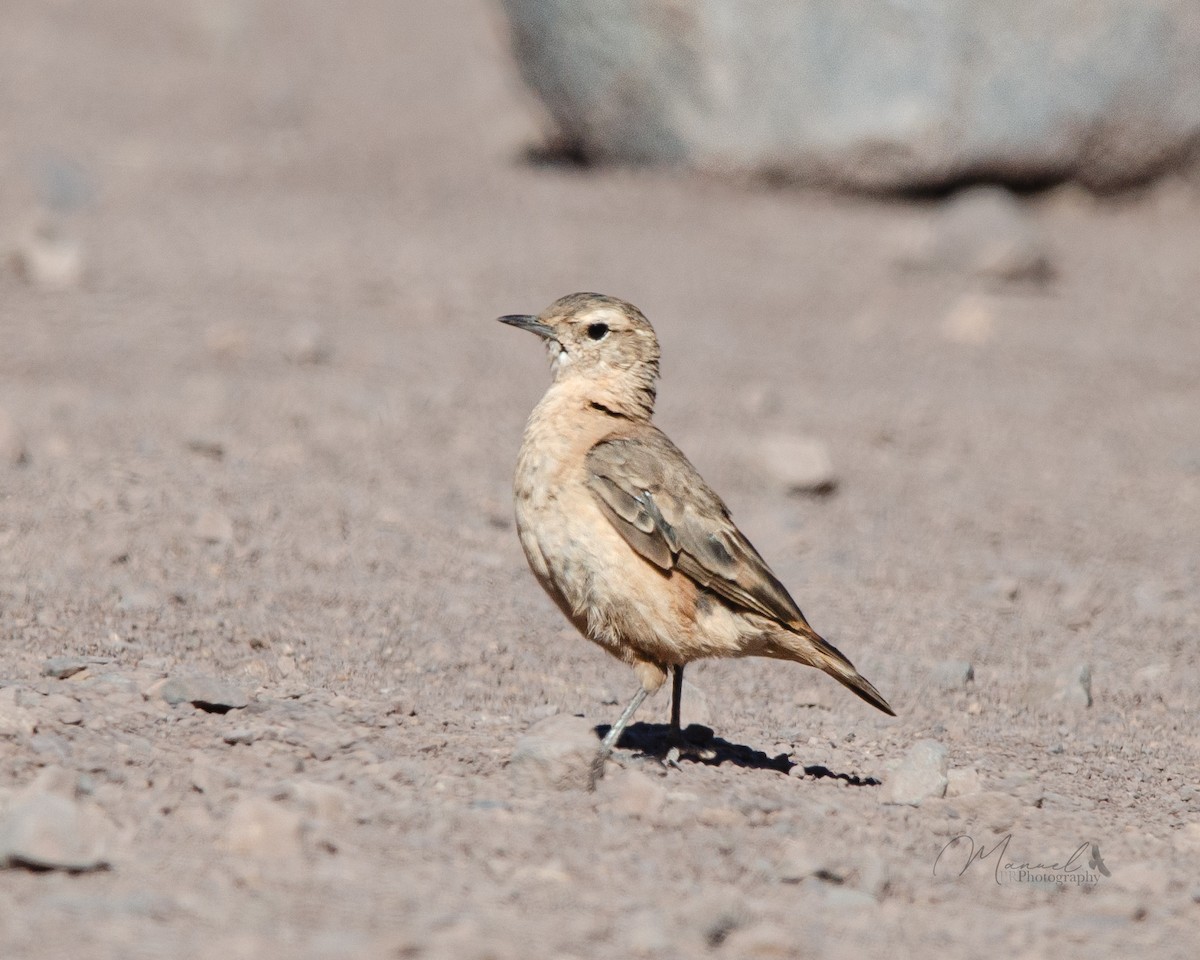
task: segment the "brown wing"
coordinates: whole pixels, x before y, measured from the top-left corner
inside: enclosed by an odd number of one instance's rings
[[[731,603],[790,627],[812,632],[798,607],[758,553],[732,522],[728,508],[703,480],[683,454],[662,433],[651,427],[638,436],[613,438],[596,444],[587,455],[588,484],[604,513],[634,550],[663,570],[676,569]]]

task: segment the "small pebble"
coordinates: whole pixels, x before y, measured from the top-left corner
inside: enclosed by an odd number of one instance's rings
[[[230,710],[246,708],[250,700],[242,691],[227,683],[211,677],[178,677],[167,680],[157,691],[158,695],[169,704],[174,705],[187,702],[207,712],[224,713]]]
[[[225,514],[215,510],[207,510],[198,517],[194,525],[195,535],[207,543],[215,545],[223,545],[232,542],[234,535],[234,528],[232,520]]]
[[[837,865],[831,865],[826,852],[803,839],[793,838],[784,843],[780,852],[780,858],[776,870],[776,876],[782,883],[798,883],[809,877],[819,876],[841,883],[846,871]]]
[[[18,275],[31,285],[48,290],[66,290],[78,286],[83,279],[84,265],[82,245],[62,229],[52,224],[40,224],[22,237],[12,255],[13,266]]]
[[[721,945],[721,955],[738,958],[778,958],[782,960],[800,955],[797,950],[796,938],[782,927],[770,922],[760,922],[748,926],[732,929],[725,937]]]
[[[300,856],[303,819],[301,814],[265,797],[251,796],[238,801],[230,813],[225,842],[227,849],[236,854],[266,860],[290,860]]]
[[[838,485],[838,480],[827,444],[820,439],[786,434],[776,434],[762,438],[758,443],[757,459],[767,474],[772,477],[788,492],[805,494],[824,495],[832,493]]]
[[[27,463],[29,458],[28,449],[24,435],[14,419],[6,410],[0,407],[0,466],[8,465],[15,466]]]
[[[286,337],[283,350],[285,358],[298,365],[315,365],[329,362],[333,354],[333,347],[325,331],[319,325],[311,323],[301,323],[293,327]]]
[[[974,670],[972,665],[965,661],[946,660],[935,664],[930,673],[930,677],[933,683],[942,690],[951,691],[964,689],[968,684],[974,681]]]
[[[111,659],[101,658],[65,656],[48,659],[43,665],[42,675],[58,679],[66,679],[82,672],[93,666],[111,663]]]
[[[1091,707],[1093,702],[1091,682],[1092,678],[1090,664],[1077,664],[1037,677],[1025,690],[1024,697],[1027,704],[1032,707],[1063,706],[1076,709],[1083,709]]]
[[[977,346],[988,343],[993,337],[996,325],[996,318],[999,308],[995,300],[977,293],[968,293],[959,298],[944,316],[940,328],[943,336],[948,342]]]

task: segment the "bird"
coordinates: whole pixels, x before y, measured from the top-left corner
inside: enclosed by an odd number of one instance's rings
[[[839,650],[814,631],[789,593],[734,522],[728,508],[674,443],[653,422],[661,347],[652,325],[635,305],[615,297],[583,292],[560,297],[538,315],[508,314],[496,319],[545,340],[553,381],[528,418],[517,459],[513,488],[516,529],[528,564],[540,585],[581,634],[633,668],[640,685],[602,741],[595,760],[597,777],[641,703],[672,675],[671,721],[668,736],[673,760],[681,743],[680,712],[684,667],[703,658],[758,656],[794,661],[822,670],[880,711],[896,716],[890,704]]]

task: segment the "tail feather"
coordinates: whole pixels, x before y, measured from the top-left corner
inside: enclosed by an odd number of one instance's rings
[[[829,670],[825,671],[862,699],[883,712],[891,716],[896,716],[895,711],[886,700],[872,684],[852,667],[848,672]]]
[[[791,643],[780,645],[785,656],[821,669],[865,701],[890,716],[896,716],[895,712],[887,701],[871,683],[859,673],[850,660],[835,647],[813,632],[808,634],[790,633],[787,638]]]

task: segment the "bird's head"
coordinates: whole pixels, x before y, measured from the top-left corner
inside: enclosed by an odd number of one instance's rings
[[[508,315],[497,318],[502,322],[537,334],[546,340],[556,383],[571,383],[594,403],[625,416],[648,418],[653,409],[660,354],[657,338],[651,325],[638,308],[623,300],[595,293],[574,293],[558,299],[538,315]]]

